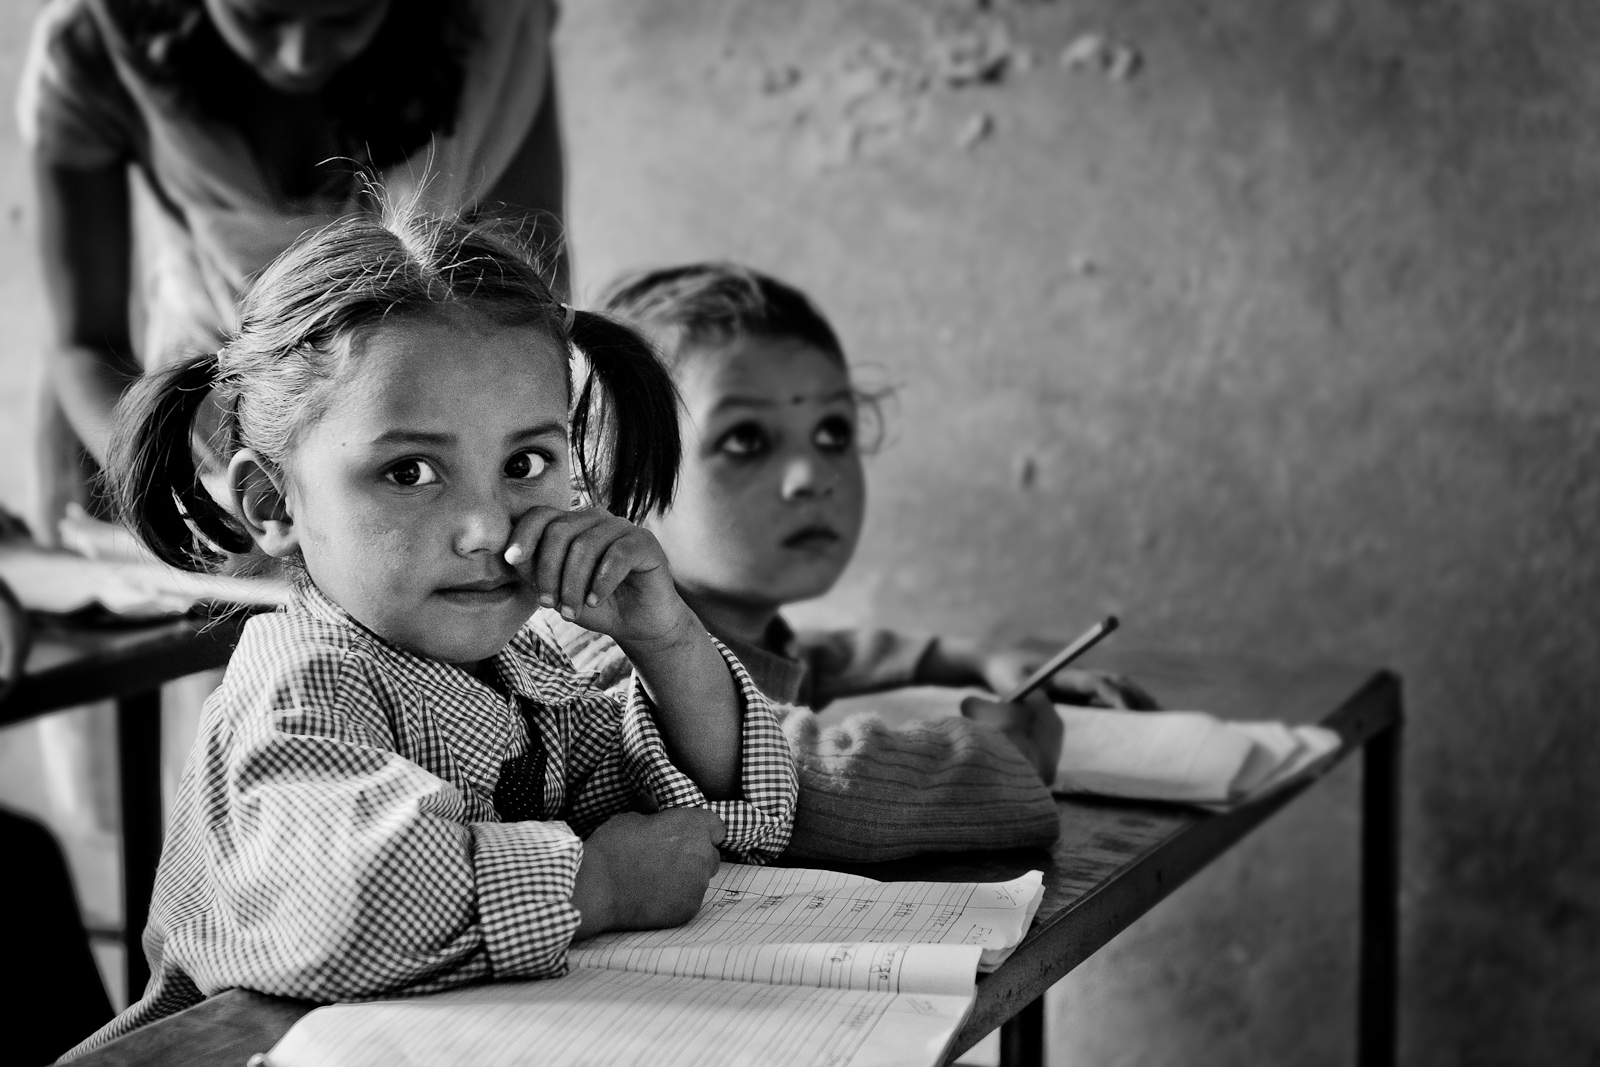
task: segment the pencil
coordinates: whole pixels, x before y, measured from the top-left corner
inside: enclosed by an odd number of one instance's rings
[[[1012,690],[1000,697],[1000,701],[1010,703],[1020,701],[1049,680],[1055,673],[1068,665],[1118,627],[1118,618],[1112,615],[1097,623],[1074,641],[1069,644]]]

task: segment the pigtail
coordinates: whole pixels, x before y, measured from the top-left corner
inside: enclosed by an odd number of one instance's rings
[[[589,369],[574,398],[571,432],[576,469],[591,497],[604,503],[612,513],[637,523],[652,511],[664,511],[671,503],[681,456],[677,392],[670,375],[648,343],[631,328],[594,312],[574,311],[567,331],[572,342],[587,358]]]
[[[199,482],[190,439],[195,417],[217,381],[218,355],[208,352],[171,363],[138,379],[120,401],[108,464],[111,488],[121,519],[158,558],[180,568],[201,572],[213,570],[226,559],[222,551],[246,553],[253,544]]]

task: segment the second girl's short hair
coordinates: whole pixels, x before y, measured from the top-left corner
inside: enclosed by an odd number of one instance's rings
[[[717,260],[627,274],[610,285],[601,298],[600,309],[648,332],[670,361],[686,346],[716,346],[745,336],[800,341],[831,356],[843,367],[846,363],[845,353],[832,326],[807,296],[797,289],[773,277],[737,263]]]

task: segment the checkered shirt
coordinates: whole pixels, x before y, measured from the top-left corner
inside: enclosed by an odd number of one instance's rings
[[[418,657],[384,642],[311,587],[292,609],[250,620],[221,686],[209,700],[173,807],[143,945],[153,973],[144,997],[73,1052],[82,1052],[233,986],[324,1002],[437,991],[474,980],[558,977],[580,917],[570,900],[584,837],[615,813],[659,807],[706,806],[726,822],[728,855],[757,863],[781,852],[789,838],[797,790],[793,759],[768,702],[733,655],[718,644],[743,692],[742,800],[711,801],[668,759],[642,683],[620,700],[594,687],[590,675],[577,672],[552,637],[547,611],[535,615],[493,662],[509,698],[454,667]],[[527,749],[529,735],[522,708],[529,708],[546,748],[543,811],[558,813],[559,821],[500,822],[492,802],[502,765]]]

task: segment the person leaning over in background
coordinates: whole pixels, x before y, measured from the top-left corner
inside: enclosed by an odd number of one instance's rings
[[[1049,658],[1056,645],[1035,640],[1006,644],[874,628],[793,632],[780,613],[784,605],[823,595],[838,581],[854,551],[866,511],[860,416],[876,407],[853,385],[843,349],[831,326],[805,295],[778,280],[736,264],[703,263],[646,272],[614,282],[601,302],[603,311],[647,333],[663,353],[681,393],[680,430],[684,442],[679,491],[670,508],[645,520],[665,549],[681,594],[712,634],[732,649],[770,699],[818,710],[837,698],[917,685],[978,686],[1008,691]],[[1048,789],[1061,741],[1060,720],[1047,700],[1020,704],[970,699],[962,710],[980,723],[952,717],[892,728],[876,715],[855,715],[825,731],[810,713],[788,714],[783,723],[800,768],[801,790],[789,854],[809,860],[875,861],[928,852],[1049,845],[1058,835],[1057,811]],[[1055,674],[1048,691],[1053,699],[1141,708],[1155,703],[1129,679],[1097,671],[1070,669]],[[627,663],[611,640],[557,623],[563,645],[581,669],[595,671],[603,684],[627,680]]]
[[[563,168],[550,50],[554,5],[548,0],[53,0],[37,19],[18,97],[19,119],[33,162],[38,195],[40,250],[55,329],[40,420],[34,529],[49,544],[69,502],[100,512],[92,498],[90,473],[105,460],[112,408],[131,379],[188,351],[214,350],[236,325],[235,303],[248,280],[304,232],[357,209],[368,177],[379,177],[393,200],[419,194],[432,210],[458,212],[484,205],[534,214],[542,243],[560,258]],[[203,437],[216,422],[201,412]]]

